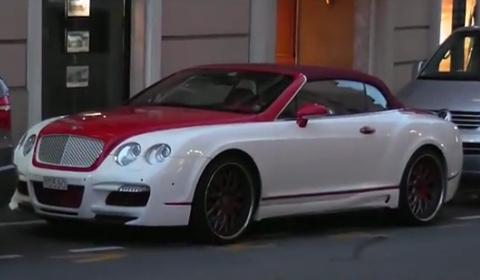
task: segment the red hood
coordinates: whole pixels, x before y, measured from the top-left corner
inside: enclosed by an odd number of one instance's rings
[[[106,143],[122,141],[127,138],[139,134],[162,130],[205,125],[226,124],[244,122],[251,122],[257,120],[256,115],[249,115],[225,112],[190,109],[167,107],[120,107],[116,109],[102,112],[86,113],[68,116],[57,120],[47,125],[40,133],[40,135],[53,134],[74,134],[102,139]]]

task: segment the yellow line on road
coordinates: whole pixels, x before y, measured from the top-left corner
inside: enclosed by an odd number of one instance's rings
[[[73,262],[78,263],[87,263],[102,262],[114,260],[122,258],[125,258],[127,255],[123,253],[106,253],[104,254],[98,254],[97,256],[93,257],[82,258],[73,260]]]
[[[269,248],[276,247],[276,244],[270,243],[254,243],[246,242],[244,243],[232,244],[232,245],[216,247],[214,248],[230,251],[238,251],[254,249]]]
[[[98,256],[100,254],[95,254],[92,253],[88,254],[76,254],[64,255],[54,256],[50,256],[50,258],[55,259],[71,259],[86,258]]]
[[[331,238],[341,239],[356,238],[362,237],[373,238],[379,238],[377,237],[383,238],[387,238],[391,235],[379,233],[371,233],[358,231],[352,231],[354,232],[349,232],[334,234],[328,236]]]

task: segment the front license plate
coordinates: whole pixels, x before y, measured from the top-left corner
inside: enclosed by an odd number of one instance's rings
[[[43,187],[46,189],[51,189],[56,190],[67,191],[68,189],[68,185],[66,180],[62,178],[46,177],[45,176],[43,183]]]

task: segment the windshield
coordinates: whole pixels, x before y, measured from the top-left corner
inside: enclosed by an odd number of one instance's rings
[[[235,71],[224,69],[194,69],[176,73],[162,80],[138,94],[138,95],[129,100],[128,105],[137,106],[165,106],[234,112],[250,114],[260,113],[269,107],[294,80],[292,76],[274,73],[250,71]]]
[[[430,79],[453,80],[476,80],[480,81],[480,32],[476,31],[465,31],[461,32],[453,33],[440,47],[418,76],[419,79]]]

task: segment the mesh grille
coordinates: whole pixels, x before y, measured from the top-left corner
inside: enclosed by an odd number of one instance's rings
[[[42,163],[61,166],[86,168],[92,166],[96,160],[101,155],[104,145],[104,144],[101,140],[73,135],[49,135],[41,138],[38,146],[37,155],[37,161]]]

